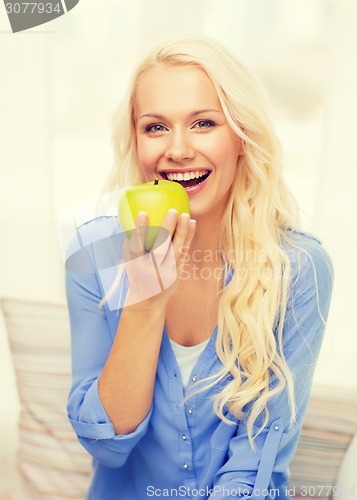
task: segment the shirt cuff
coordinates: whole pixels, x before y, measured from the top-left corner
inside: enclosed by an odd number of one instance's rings
[[[77,420],[73,418],[69,414],[68,418],[75,432],[79,437],[97,440],[108,439],[120,440],[122,442],[139,440],[146,432],[152,412],[152,407],[147,415],[134,431],[126,435],[116,435],[114,427],[107,414],[100,400],[98,389],[98,378],[92,385],[87,392],[80,408]]]

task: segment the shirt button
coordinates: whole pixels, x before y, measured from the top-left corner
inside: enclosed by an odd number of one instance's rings
[[[183,468],[187,470],[189,466],[187,465],[189,464],[185,464],[184,463]]]
[[[188,410],[187,410],[190,415],[193,413],[193,409],[192,408],[188,408]]]
[[[274,428],[275,431],[278,431],[279,430],[279,426],[277,425],[275,425]]]
[[[194,382],[197,380],[197,376],[193,376],[191,380]]]
[[[186,435],[182,435],[182,440],[186,440],[187,439]]]

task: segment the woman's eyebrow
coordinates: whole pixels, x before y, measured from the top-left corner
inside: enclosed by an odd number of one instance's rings
[[[207,108],[208,109],[202,109],[194,111],[189,114],[189,118],[208,112],[221,113],[221,111],[219,110]],[[164,115],[159,114],[155,113],[145,113],[140,116],[139,119],[146,118],[146,117],[153,118],[161,120],[165,120],[166,119]]]

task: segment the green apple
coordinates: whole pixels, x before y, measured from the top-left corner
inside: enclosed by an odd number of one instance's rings
[[[149,224],[145,242],[145,248],[147,251],[151,250],[160,230],[164,217],[168,210],[172,208],[177,210],[178,214],[184,213],[190,213],[189,198],[184,188],[178,182],[166,180],[156,180],[147,183],[129,186],[123,189],[118,202],[118,215],[121,226],[124,231],[129,231],[135,229],[135,221],[140,211],[144,211],[148,214]]]

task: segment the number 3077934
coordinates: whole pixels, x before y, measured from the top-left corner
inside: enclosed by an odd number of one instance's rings
[[[51,4],[53,3],[29,2],[17,2],[13,3],[6,3],[5,6],[8,14],[14,14],[39,14],[48,13],[46,14],[56,13],[60,14],[62,12],[62,8],[61,3]]]

